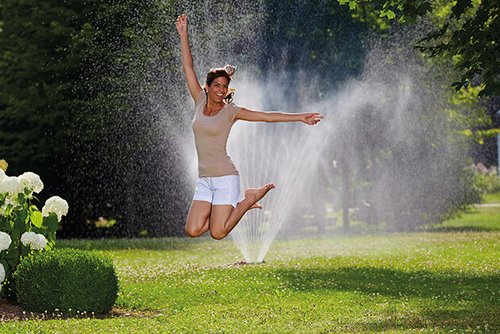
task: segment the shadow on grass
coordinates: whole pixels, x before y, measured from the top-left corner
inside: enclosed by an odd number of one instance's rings
[[[400,314],[395,316],[389,313],[385,317],[374,319],[369,319],[361,325],[368,330],[386,330],[390,328],[419,328],[431,325],[440,328],[458,328],[462,329],[485,324],[500,326],[500,322],[497,316],[500,311],[500,304],[498,300],[498,293],[500,289],[500,275],[473,275],[450,271],[441,272],[421,271],[408,272],[399,270],[370,267],[343,267],[335,269],[312,268],[308,269],[284,269],[277,272],[282,279],[291,287],[297,290],[307,292],[322,290],[340,291],[364,294],[371,298],[388,297],[406,304],[410,298],[415,307],[410,314]]]
[[[87,250],[120,250],[133,249],[156,250],[177,250],[188,249],[198,243],[203,241],[203,238],[198,240],[193,240],[185,238],[176,238],[170,237],[168,238],[152,238],[112,239],[61,239],[57,240],[56,247],[59,248],[73,248]]]
[[[490,228],[492,227],[480,226],[444,226],[440,225],[438,226],[434,226],[423,229],[422,230],[422,231],[427,232],[441,232],[445,233],[452,232],[485,232],[498,231],[498,229]]]

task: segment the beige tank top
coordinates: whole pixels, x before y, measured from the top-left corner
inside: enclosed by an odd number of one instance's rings
[[[231,159],[227,154],[226,149],[227,140],[232,126],[236,121],[235,117],[241,108],[233,103],[226,104],[217,114],[210,116],[203,115],[203,111],[206,103],[206,97],[205,92],[203,89],[198,96],[195,103],[195,113],[192,126],[194,132],[195,142],[198,158],[198,165],[199,177],[212,177],[230,175],[239,175],[238,171]]]

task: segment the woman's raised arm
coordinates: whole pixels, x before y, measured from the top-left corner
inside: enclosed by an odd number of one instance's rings
[[[199,83],[194,69],[192,56],[189,44],[188,33],[188,24],[187,15],[184,14],[179,16],[176,21],[176,27],[180,37],[181,55],[182,66],[184,71],[189,91],[192,97],[195,101],[202,88]]]

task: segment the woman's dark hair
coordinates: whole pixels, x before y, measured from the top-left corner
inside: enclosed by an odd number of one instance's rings
[[[236,69],[236,67],[231,65],[227,65],[223,68],[218,68],[212,69],[207,73],[206,82],[207,86],[211,86],[212,82],[218,77],[225,77],[228,81],[228,85],[231,81],[232,75],[233,75]],[[232,100],[234,92],[231,91],[224,99],[229,104]]]

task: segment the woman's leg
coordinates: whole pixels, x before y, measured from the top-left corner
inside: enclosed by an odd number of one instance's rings
[[[204,234],[209,229],[210,223],[209,224],[212,205],[210,202],[195,200],[193,200],[190,208],[188,214],[187,221],[185,227],[185,231],[188,236],[193,237],[198,237]]]
[[[234,208],[230,205],[213,205],[210,215],[209,227],[212,238],[219,240],[227,236],[238,223],[247,211],[253,208],[261,208],[260,204],[257,202],[262,199],[267,193],[269,191],[275,187],[273,184],[267,184],[259,188],[252,188],[245,190],[245,196]]]

